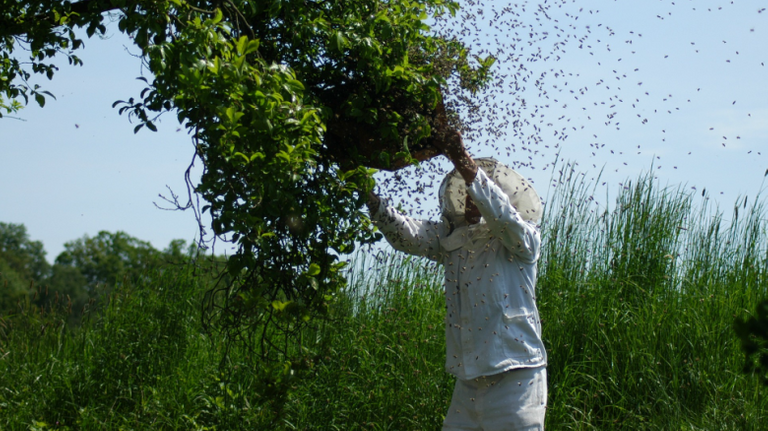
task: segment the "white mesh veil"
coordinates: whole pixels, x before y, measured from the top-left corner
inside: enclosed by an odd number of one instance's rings
[[[537,223],[541,220],[542,207],[540,198],[532,185],[514,170],[492,158],[476,158],[475,162],[504,192],[524,220]],[[462,176],[454,169],[444,178],[439,191],[439,198],[442,217],[446,218],[453,227],[462,223],[464,219],[466,192],[466,184]]]

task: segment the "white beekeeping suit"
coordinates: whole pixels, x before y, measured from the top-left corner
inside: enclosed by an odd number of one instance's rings
[[[469,185],[455,170],[446,177],[440,188],[441,221],[437,222],[418,220],[401,214],[393,208],[381,204],[371,217],[393,248],[407,253],[426,257],[442,264],[445,270],[446,330],[446,371],[457,377],[457,386],[444,429],[454,429],[449,426],[450,419],[463,428],[463,417],[452,416],[461,385],[500,378],[512,370],[525,370],[525,384],[531,386],[536,378],[543,391],[532,403],[533,408],[540,409],[542,425],[546,393],[546,351],[542,341],[540,320],[535,300],[537,269],[541,240],[538,224],[541,217],[541,201],[532,186],[515,171],[491,158],[474,160],[479,168],[473,181]],[[478,223],[468,224],[463,217],[467,193],[483,216]],[[525,429],[540,429],[528,426],[526,417],[520,423],[510,422],[495,428],[491,425],[474,429]],[[504,400],[484,400],[487,409],[505,409]],[[479,394],[470,397],[474,405]],[[490,401],[503,403],[494,407]]]

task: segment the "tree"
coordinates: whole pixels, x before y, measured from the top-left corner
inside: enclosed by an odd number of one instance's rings
[[[372,167],[391,169],[436,154],[429,142],[460,125],[456,113],[476,91],[488,83],[493,57],[471,59],[468,49],[457,40],[437,35],[426,22],[457,12],[456,2],[440,0],[273,0],[260,2],[200,0],[85,0],[77,1],[1,1],[0,45],[3,56],[0,91],[11,103],[4,106],[10,113],[31,96],[44,106],[46,92],[27,83],[34,72],[53,77],[56,69],[44,61],[60,53],[79,64],[75,51],[83,46],[72,30],[83,26],[89,36],[104,32],[103,12],[116,13],[119,28],[133,37],[152,75],[140,97],[116,102],[121,112],[138,121],[135,131],[145,127],[155,131],[158,116],[173,112],[190,130],[197,155],[205,166],[200,184],[192,186],[207,203],[197,210],[211,213],[213,235],[237,243],[237,252],[227,262],[231,282],[212,291],[207,304],[208,314],[231,340],[248,340],[255,334],[297,334],[303,325],[324,314],[335,292],[344,285],[339,256],[352,251],[357,242],[369,242],[376,237],[362,209],[364,192],[372,188]],[[288,352],[262,339],[262,357],[277,359]],[[12,55],[19,46],[29,49],[29,62],[17,61]]]
[[[227,261],[219,256],[203,256],[195,245],[179,239],[171,241],[167,248],[162,251],[153,248],[151,244],[121,232],[100,231],[95,237],[84,236],[64,244],[64,251],[57,256],[54,264],[50,265],[45,258],[46,253],[41,242],[31,240],[24,224],[0,223],[0,313],[14,314],[20,311],[19,305],[33,305],[42,310],[65,310],[69,312],[68,319],[70,324],[77,324],[88,304],[93,305],[104,293],[108,293],[118,283],[142,280],[151,283],[164,272],[181,270],[188,265],[193,265],[202,281],[213,284]]]
[[[94,238],[86,235],[79,239],[65,243],[64,250],[56,259],[55,266],[62,267],[62,274],[66,273],[63,268],[75,268],[86,282],[88,291],[94,292],[100,284],[107,289],[118,283],[135,279],[144,276],[161,265],[162,261],[160,252],[152,247],[150,243],[132,237],[124,232],[111,233],[106,231],[101,231]]]
[[[87,282],[78,268],[59,265],[50,265],[45,258],[46,254],[42,242],[31,240],[24,224],[0,223],[0,313],[15,314],[23,311],[24,306],[30,304],[49,310],[57,307],[70,310],[69,319],[72,324],[78,322],[83,308],[90,298],[86,289]]]
[[[17,302],[27,297],[30,293],[30,289],[37,285],[49,275],[50,267],[45,258],[45,251],[41,242],[30,240],[26,228],[23,224],[17,224],[0,222],[0,313],[6,313],[14,310]]]
[[[8,265],[24,279],[28,281],[37,281],[42,279],[47,276],[50,269],[50,266],[45,258],[46,253],[42,242],[38,241],[32,241],[29,237],[26,227],[22,224],[4,223],[0,221],[0,259],[4,260]]]
[[[0,259],[0,313],[4,314],[13,312],[17,303],[28,296],[30,284],[28,281],[19,276],[19,274],[10,267],[4,260]]]
[[[71,308],[70,323],[77,323],[83,312],[96,310],[105,303],[105,296],[110,294],[118,284],[141,281],[150,284],[154,283],[163,272],[176,270],[192,263],[195,256],[193,247],[187,247],[184,240],[173,240],[164,251],[157,250],[150,243],[138,239],[120,231],[114,233],[102,231],[93,237],[86,235],[78,239],[65,243],[63,252],[58,255],[52,268],[51,277],[46,280],[45,295],[41,294],[37,305],[50,305],[57,301]],[[205,266],[197,263],[198,269]]]

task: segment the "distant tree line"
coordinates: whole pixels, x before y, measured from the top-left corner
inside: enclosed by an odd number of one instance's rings
[[[103,231],[92,237],[85,235],[78,239],[65,243],[63,252],[58,255],[52,264],[48,263],[42,242],[31,240],[24,224],[0,223],[0,316],[8,316],[19,312],[21,307],[28,302],[43,310],[56,306],[70,309],[70,323],[77,324],[84,311],[97,305],[100,297],[109,293],[117,283],[133,281],[140,277],[145,277],[189,263],[198,255],[196,246],[179,239],[174,240],[163,250],[157,250],[148,242],[140,240],[120,231],[114,233]],[[213,259],[222,262],[224,258]]]

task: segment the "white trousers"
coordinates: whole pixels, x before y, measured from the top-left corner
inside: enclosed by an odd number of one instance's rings
[[[547,382],[546,367],[514,369],[500,374],[469,380],[457,379],[450,406],[443,425],[443,431],[465,430],[480,431],[544,431],[547,394]]]

